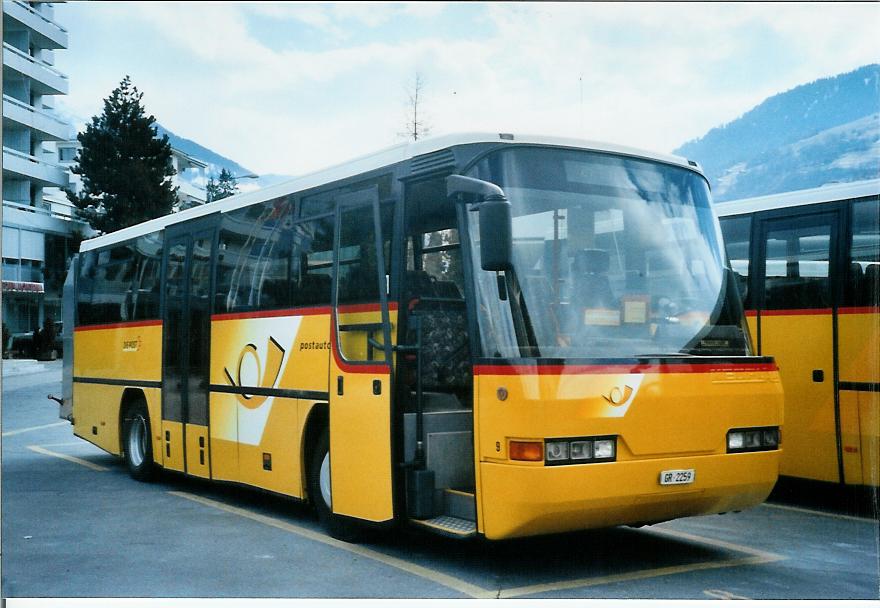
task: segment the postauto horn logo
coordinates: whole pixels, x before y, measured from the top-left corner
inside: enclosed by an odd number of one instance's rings
[[[285,350],[273,337],[269,336],[267,342],[266,366],[263,368],[258,354],[256,345],[249,343],[244,346],[239,355],[234,378],[227,367],[224,367],[224,373],[230,385],[237,388],[274,388],[281,371]],[[261,406],[269,396],[263,395],[250,394],[242,392],[235,395],[241,405],[249,409],[255,409]],[[258,383],[254,384],[255,379]]]

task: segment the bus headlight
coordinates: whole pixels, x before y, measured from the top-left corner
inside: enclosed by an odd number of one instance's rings
[[[607,459],[615,457],[615,442],[611,439],[602,439],[594,442],[594,459]]]
[[[779,427],[760,427],[756,428],[731,429],[727,434],[727,453],[733,453],[744,452],[765,451],[778,449],[780,437]]]
[[[548,441],[545,445],[545,457],[548,462],[565,461],[569,459],[569,443],[562,441]]]
[[[602,437],[557,438],[545,440],[545,465],[581,464],[614,461],[616,457],[616,437],[612,436]]]

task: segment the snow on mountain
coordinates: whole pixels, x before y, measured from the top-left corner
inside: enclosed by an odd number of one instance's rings
[[[703,166],[712,186],[715,200],[722,201],[820,186],[827,183],[855,181],[880,177],[880,65],[872,64],[847,73],[802,85],[769,98],[736,120],[711,130],[705,136],[680,146],[674,153],[699,161]]]

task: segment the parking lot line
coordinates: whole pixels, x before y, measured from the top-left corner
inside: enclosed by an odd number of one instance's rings
[[[76,457],[48,450],[38,445],[30,445],[26,447],[35,452],[69,461],[86,467],[96,471],[104,472],[109,470],[108,468]]]
[[[526,586],[502,591],[498,597],[505,599],[545,592],[561,591],[571,589],[580,588],[659,577],[704,570],[765,563],[765,559],[755,556],[748,557],[720,560],[675,566],[647,569],[613,575],[593,577]]]
[[[549,592],[678,574],[695,571],[766,563],[783,560],[785,556],[725,541],[708,538],[680,531],[656,528],[650,531],[665,535],[747,554],[742,557],[666,567],[646,569],[613,575],[581,578],[493,591],[462,580],[368,548],[339,541],[321,533],[277,519],[186,492],[170,491],[170,494],[287,531],[312,540],[362,556],[436,583],[474,598],[511,598],[545,592]]]
[[[499,598],[510,598],[544,592],[549,592],[665,576],[703,570],[760,564],[783,560],[784,556],[737,544],[670,529],[653,528],[649,531],[742,553],[746,553],[747,557],[736,558],[657,568],[645,569],[632,572],[604,576],[573,579],[551,583],[532,585],[500,591]]]
[[[649,530],[652,532],[696,542],[747,554],[761,559],[765,562],[771,562],[786,559],[785,556],[751,547],[717,539],[712,539],[678,530],[660,527],[656,527]]]
[[[177,491],[169,491],[170,494],[208,506],[286,531],[378,562],[441,585],[473,598],[495,598],[495,593],[452,576],[446,575],[404,560],[361,546],[339,541],[321,533],[274,518],[189,493]]]
[[[49,428],[62,425],[68,425],[71,423],[68,421],[60,421],[53,423],[47,424],[31,427],[4,432],[2,434],[3,437],[6,437],[28,432]]]
[[[822,516],[834,518],[861,522],[866,523],[876,523],[876,519],[840,514],[786,505],[763,503],[762,507],[793,511]]]

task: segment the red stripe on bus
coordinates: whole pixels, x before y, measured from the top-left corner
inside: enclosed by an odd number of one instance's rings
[[[832,314],[832,308],[822,308],[820,309],[795,309],[773,310],[761,310],[760,312],[761,316],[784,316],[807,315],[828,315]]]
[[[159,326],[163,324],[162,320],[157,320],[145,320],[96,325],[88,325],[75,327],[74,332],[95,330],[116,329],[147,326]]]
[[[263,311],[253,311],[237,313],[221,313],[212,315],[211,320],[216,321],[238,319],[283,317],[302,316],[325,314],[329,314],[331,310],[329,306],[321,306],[319,307],[308,307],[288,309]]]
[[[341,305],[337,307],[337,310],[342,313],[374,312],[380,311],[381,307],[380,303],[365,303],[361,304],[357,304]],[[397,310],[398,308],[397,302],[388,302],[389,310]]]
[[[838,309],[838,314],[880,314],[880,308],[871,306],[864,306],[862,307],[843,307]]]
[[[336,332],[335,330],[331,330],[331,350],[333,354],[334,360],[338,368],[343,371],[349,373],[376,374],[390,374],[390,366],[384,363],[380,364],[363,364],[363,365],[351,363],[344,361],[340,355]]]
[[[211,320],[218,321],[235,319],[266,318],[328,314],[331,312],[331,306],[318,306],[265,311],[252,311],[236,313],[220,313],[212,315]],[[368,312],[378,312],[381,308],[379,303],[367,303],[363,304],[342,305],[338,307],[339,312],[347,313]],[[397,310],[397,302],[389,302],[389,310]]]
[[[757,317],[759,311],[755,310],[746,310],[744,314],[748,317]]]
[[[776,363],[761,363],[749,364],[741,363],[719,364],[707,363],[705,364],[627,364],[571,365],[478,365],[474,367],[474,375],[564,375],[575,374],[579,375],[596,374],[641,373],[703,373],[726,372],[760,372],[779,371]]]

